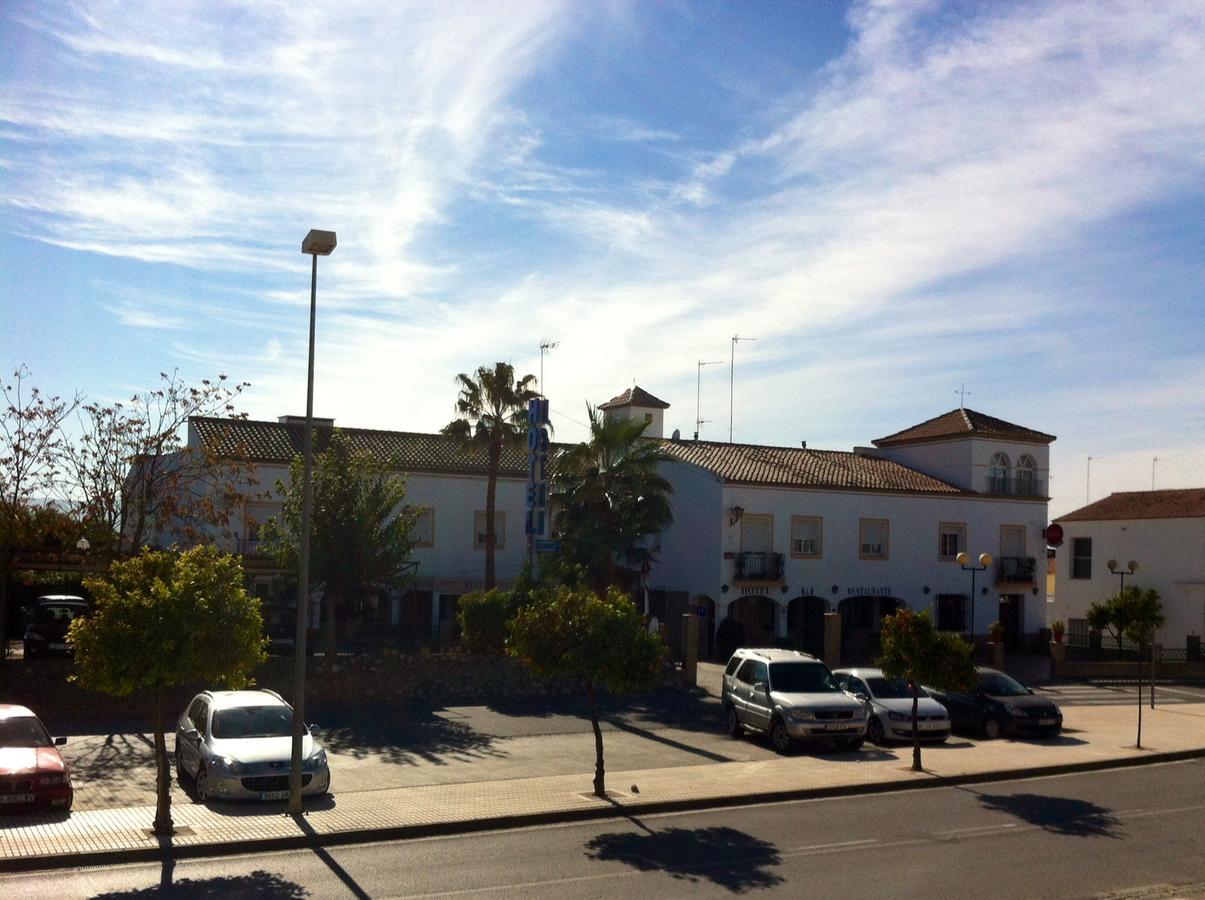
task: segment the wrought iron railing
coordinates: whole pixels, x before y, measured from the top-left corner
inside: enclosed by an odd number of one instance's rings
[[[257,556],[260,552],[259,548],[260,542],[258,538],[246,538],[237,540],[237,554],[245,556]]]
[[[783,581],[784,555],[780,553],[766,552],[741,552],[734,557],[734,568],[733,581]]]
[[[996,583],[1031,583],[1035,580],[1036,560],[1032,558],[1002,557],[997,559]]]
[[[987,492],[991,494],[1027,497],[1044,497],[1044,482],[1037,478],[997,475],[999,476],[989,476]]]

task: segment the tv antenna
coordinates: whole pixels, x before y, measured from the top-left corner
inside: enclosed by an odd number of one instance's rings
[[[960,396],[960,409],[965,409],[965,397],[971,395],[971,392],[967,391],[965,385],[965,381],[959,386],[961,387],[953,392]]]
[[[708,361],[698,360],[697,365],[697,387],[696,410],[696,426],[694,434],[694,440],[698,442],[701,426],[706,420],[701,419],[701,374],[703,366],[721,364],[723,361]]]
[[[540,374],[539,378],[540,396],[547,397],[544,388],[544,355],[559,346],[559,341],[555,341],[547,339],[542,339],[539,344],[540,356]]]
[[[753,341],[757,338],[742,337],[738,334],[731,337],[730,362],[730,429],[729,442],[732,443],[733,439],[733,420],[734,398],[734,370],[735,348],[737,343],[741,341]]]

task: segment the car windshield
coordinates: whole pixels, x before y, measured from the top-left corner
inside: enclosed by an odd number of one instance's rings
[[[74,604],[42,604],[35,609],[33,621],[38,624],[68,623],[85,612],[85,606]]]
[[[0,748],[29,747],[51,747],[52,743],[50,737],[41,723],[36,717],[28,716],[6,718],[0,721]]]
[[[912,694],[905,679],[899,678],[873,677],[866,680],[873,696],[882,699],[912,699]]]
[[[840,689],[829,671],[823,665],[812,663],[776,663],[770,665],[770,686],[772,690],[784,693],[840,693]]]
[[[978,690],[988,695],[995,696],[1019,696],[1028,694],[1028,690],[1012,678],[1002,673],[982,674],[978,685]]]
[[[219,739],[238,739],[260,737],[285,737],[291,735],[292,723],[292,710],[284,706],[247,706],[219,710],[214,713],[212,727],[212,737]]]

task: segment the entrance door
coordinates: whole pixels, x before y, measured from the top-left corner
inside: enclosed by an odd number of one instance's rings
[[[1004,628],[1004,645],[1006,650],[1015,651],[1020,648],[1023,620],[1024,595],[1016,594],[1002,594],[999,599],[999,609],[998,620]]]

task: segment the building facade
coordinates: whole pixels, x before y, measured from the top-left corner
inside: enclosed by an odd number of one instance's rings
[[[1064,535],[1057,555],[1055,600],[1050,606],[1050,619],[1063,621],[1074,642],[1086,642],[1088,606],[1117,594],[1123,583],[1159,591],[1166,623],[1154,638],[1166,648],[1184,648],[1190,635],[1201,636],[1205,631],[1205,488],[1114,493],[1101,500],[1067,514],[1056,520]],[[1129,563],[1137,563],[1131,574]]]

